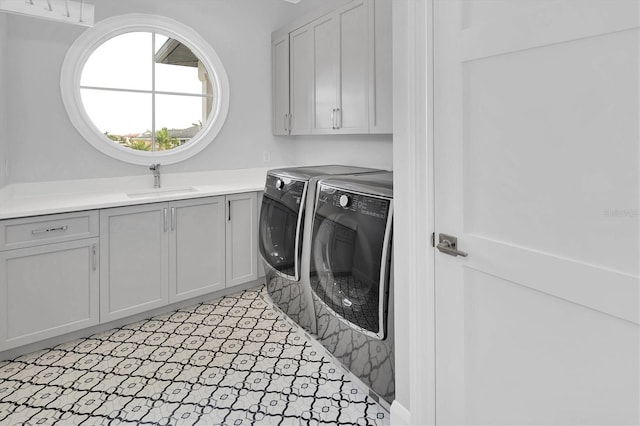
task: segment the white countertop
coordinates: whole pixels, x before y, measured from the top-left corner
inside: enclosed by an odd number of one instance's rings
[[[170,201],[180,199],[196,198],[246,192],[260,191],[264,189],[266,172],[275,167],[203,172],[166,174],[161,175],[161,189],[153,190],[153,175],[92,179],[12,184],[7,185],[0,190],[0,219],[5,219],[77,211]]]

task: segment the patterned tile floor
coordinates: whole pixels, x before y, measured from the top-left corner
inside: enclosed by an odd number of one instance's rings
[[[119,424],[188,425],[307,424],[384,425],[389,423],[388,413],[346,378],[332,361],[315,350],[309,342],[271,309],[261,296],[262,289],[258,288],[208,302],[20,357],[12,361],[0,362],[0,424],[114,425]]]

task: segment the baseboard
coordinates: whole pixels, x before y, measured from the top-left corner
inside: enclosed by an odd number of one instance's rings
[[[411,421],[410,412],[395,399],[391,405],[390,414],[391,425],[396,426],[400,426],[411,425]]]

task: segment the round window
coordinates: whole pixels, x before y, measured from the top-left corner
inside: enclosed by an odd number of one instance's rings
[[[227,115],[229,100],[229,83],[225,70],[214,49],[189,27],[171,19],[156,16],[134,14],[115,17],[100,22],[86,31],[72,44],[64,60],[61,75],[62,98],[72,123],[84,138],[101,152],[123,161],[146,165],[152,163],[170,164],[184,160],[198,153],[212,141],[220,130]]]

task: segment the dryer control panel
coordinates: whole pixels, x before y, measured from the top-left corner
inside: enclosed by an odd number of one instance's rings
[[[334,207],[369,216],[381,219],[385,219],[388,214],[390,201],[386,199],[369,196],[357,193],[343,191],[327,186],[322,186],[319,201],[321,203],[327,203]]]

